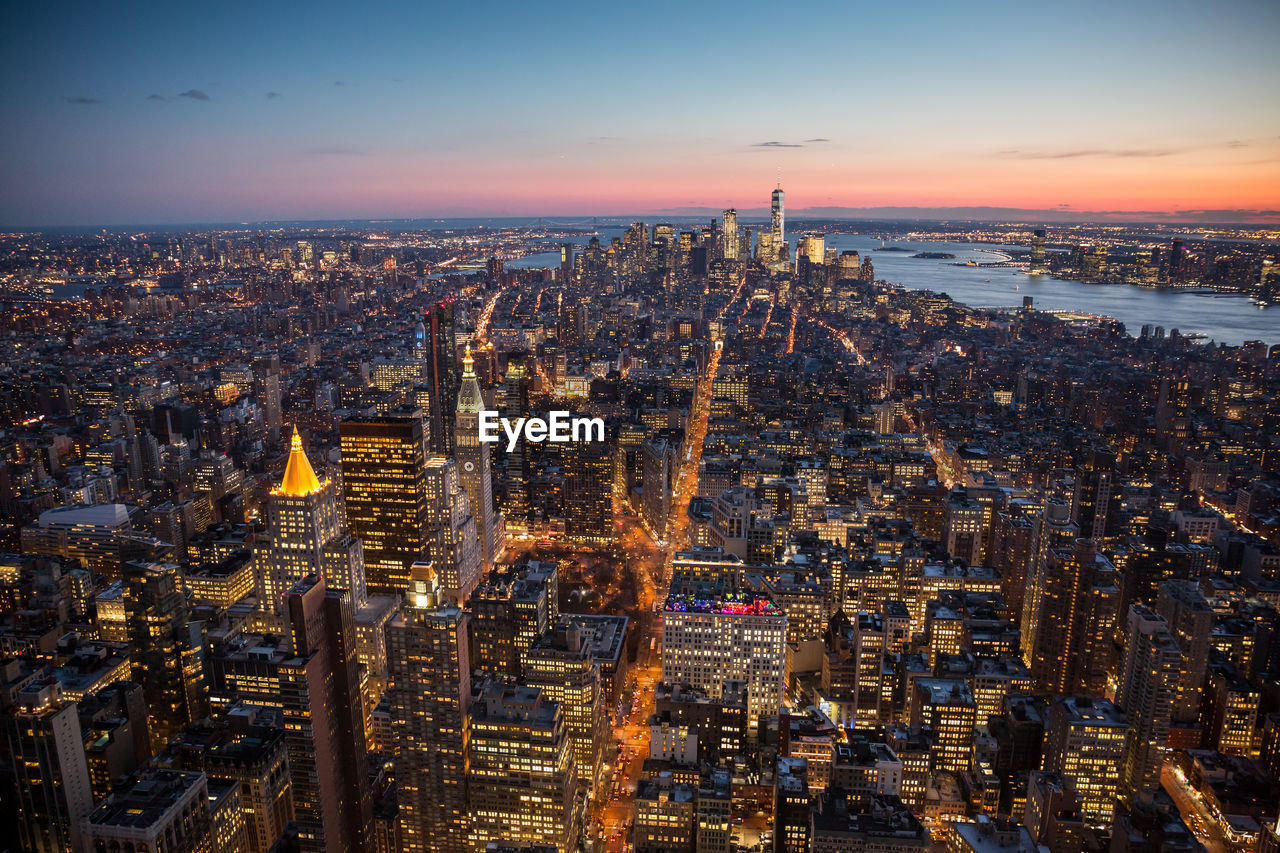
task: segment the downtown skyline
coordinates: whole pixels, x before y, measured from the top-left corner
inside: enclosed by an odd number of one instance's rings
[[[752,4],[687,9],[659,4],[639,14],[590,6],[526,9],[500,4],[468,6],[385,4],[359,12],[323,3],[298,12],[226,6],[209,13],[135,4],[125,11],[80,6],[56,22],[42,9],[4,12],[5,69],[0,96],[22,132],[7,134],[0,163],[0,224],[16,227],[421,217],[697,214],[726,207],[756,208],[758,186],[783,180],[797,215],[890,217],[883,209],[919,209],[913,218],[936,216],[1009,218],[1264,222],[1280,219],[1280,122],[1263,106],[1280,96],[1280,71],[1272,47],[1280,13],[1268,3],[1235,2],[1209,9],[1182,3],[1047,11],[987,2],[958,11],[929,3],[909,23],[879,8],[818,4],[770,29],[757,24],[773,7]]]

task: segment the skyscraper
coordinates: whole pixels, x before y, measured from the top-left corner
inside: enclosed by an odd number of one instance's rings
[[[1120,793],[1127,799],[1159,787],[1161,769],[1166,752],[1171,717],[1181,680],[1181,653],[1169,632],[1166,620],[1144,605],[1136,604],[1130,606],[1127,620],[1128,634],[1116,697],[1116,706],[1127,714],[1129,721]]]
[[[777,247],[781,247],[785,242],[785,195],[779,184],[772,193],[771,202],[771,228],[773,235],[773,239]]]
[[[1034,229],[1030,255],[1029,274],[1034,275],[1041,275],[1046,272],[1045,257],[1046,229]]]
[[[566,535],[571,539],[602,543],[610,541],[613,536],[613,460],[606,442],[582,442],[565,446],[564,485],[562,493]]]
[[[511,686],[497,680],[488,682],[469,711],[468,770],[470,831],[474,849],[482,850],[489,841],[505,840],[527,844],[549,845],[561,853],[570,853],[576,848],[581,826],[575,802],[578,781],[573,751],[560,706],[546,698],[536,687]]]
[[[722,214],[723,226],[723,257],[727,260],[737,260],[739,256],[740,246],[736,209],[725,209]]]
[[[389,691],[392,725],[396,745],[395,765],[403,849],[411,853],[468,853],[467,788],[467,713],[471,693],[466,613],[441,595],[438,577],[427,563],[413,565],[404,611],[388,627],[388,654],[391,677]]]
[[[1111,823],[1124,758],[1127,724],[1124,717],[1109,700],[1078,696],[1060,699],[1050,707],[1045,742],[1043,765],[1044,770],[1063,774],[1071,780],[1078,793],[1084,818],[1092,826],[1107,826]]]
[[[430,444],[432,452],[449,456],[453,448],[453,439],[447,414],[455,411],[459,382],[455,335],[455,308],[452,299],[438,303],[433,307],[430,318],[430,355],[431,361],[428,372],[431,391],[432,408],[430,414]]]
[[[1034,619],[1037,629],[1027,645],[1025,652],[1035,690],[1053,695],[1081,692],[1100,695],[1106,685],[1116,609],[1119,599],[1115,568],[1098,550],[1093,540],[1078,539],[1070,550],[1060,548],[1052,550],[1046,559],[1039,608]]]
[[[369,591],[381,594],[401,594],[407,585],[409,566],[427,556],[430,535],[427,525],[426,451],[421,409],[405,407],[380,416],[347,418],[339,424],[344,497],[348,526],[363,543],[363,556]]]
[[[726,681],[744,681],[748,689],[749,725],[753,731],[761,718],[777,714],[784,688],[786,652],[786,614],[766,593],[731,589],[731,585],[716,585],[687,581],[677,574],[662,610],[662,681],[669,683],[684,683],[705,691],[713,698],[719,697]]]
[[[84,749],[84,741],[75,703],[63,701],[56,678],[25,670],[18,659],[9,659],[0,666],[0,703],[13,703],[0,709],[0,828],[11,834],[0,844],[15,843],[14,849],[42,853],[70,853],[81,849],[81,821],[93,808],[92,787]]]
[[[574,754],[579,778],[593,791],[598,781],[608,733],[606,712],[598,666],[590,651],[582,627],[569,620],[541,636],[523,653],[522,682],[541,690],[545,698],[560,704]]]
[[[365,734],[359,682],[354,616],[350,594],[342,588],[327,588],[323,576],[313,575],[303,579],[284,595],[292,656],[279,665],[281,705],[283,709],[300,849],[306,853],[337,849],[355,853],[368,850],[372,813],[365,747]]]
[[[482,573],[480,543],[467,494],[461,483],[457,461],[449,458],[432,457],[427,460],[424,473],[425,521],[428,545],[426,556],[435,568],[443,595],[461,605],[478,585]]]
[[[291,450],[281,484],[268,495],[270,546],[259,581],[260,607],[277,618],[284,615],[284,596],[298,581],[312,574],[323,575],[333,585],[352,590],[355,607],[363,605],[365,581],[362,550],[359,541],[344,541],[343,518],[336,484],[331,480],[319,481],[305,453],[300,435],[295,428],[291,444]]]
[[[1096,447],[1089,450],[1084,462],[1075,468],[1075,484],[1072,502],[1072,517],[1082,537],[1102,541],[1107,537],[1112,503],[1112,483],[1114,475],[1115,455],[1106,447]]]
[[[504,532],[500,517],[495,511],[493,500],[490,444],[479,440],[479,416],[485,405],[474,369],[474,364],[469,345],[465,351],[463,372],[455,418],[454,455],[459,467],[459,479],[467,494],[476,532],[479,538],[481,565],[483,570],[489,569],[502,549]]]
[[[190,621],[182,584],[182,571],[178,565],[135,561],[124,565],[124,604],[135,680],[143,685],[148,710],[153,749],[160,749],[190,722],[204,715],[206,700],[201,657],[203,650],[198,624]]]

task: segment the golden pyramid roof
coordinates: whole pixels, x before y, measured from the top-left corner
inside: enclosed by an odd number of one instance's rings
[[[291,444],[291,450],[282,481],[275,494],[294,497],[300,497],[316,493],[321,489],[321,485],[304,451],[300,434],[295,426]]]

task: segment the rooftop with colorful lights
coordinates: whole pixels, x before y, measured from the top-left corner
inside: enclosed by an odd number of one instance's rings
[[[719,615],[762,616],[784,616],[783,610],[767,596],[752,592],[714,592],[713,590],[673,591],[667,597],[663,608],[664,612],[708,613]]]

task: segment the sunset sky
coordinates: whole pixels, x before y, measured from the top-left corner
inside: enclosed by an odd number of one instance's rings
[[[1149,213],[1280,210],[1280,2],[1173,2],[970,3],[364,3],[5,3],[0,14],[0,96],[6,128],[0,139],[0,223],[8,225],[91,225],[375,217],[661,213],[686,208],[761,207],[780,172],[791,209],[979,206]]]

